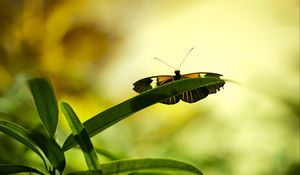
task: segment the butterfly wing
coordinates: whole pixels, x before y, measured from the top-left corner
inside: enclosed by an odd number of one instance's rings
[[[174,81],[173,76],[169,75],[160,75],[158,76],[154,76],[145,78],[138,81],[133,84],[134,86],[133,90],[139,93],[141,93],[147,90],[152,89],[158,86]],[[178,96],[173,96],[168,98],[161,101],[161,103],[166,104],[175,104],[179,102],[181,95],[176,95]]]
[[[158,86],[174,81],[174,76],[158,76],[157,79],[157,86]],[[180,100],[181,95],[176,95],[178,96],[173,96],[168,98],[161,101],[160,102],[164,104],[175,104],[179,102]]]
[[[182,100],[189,103],[194,103],[208,96],[209,92],[207,88],[206,87],[202,87],[200,88],[199,88],[188,91],[183,92],[181,96],[181,100]]]
[[[181,94],[174,96],[168,98],[161,101],[161,103],[166,104],[175,104],[182,100],[189,103],[193,103],[198,101],[206,97],[210,94],[215,93],[222,87],[224,86],[225,82],[222,83],[213,85],[211,85],[199,88],[184,92]],[[149,77],[139,80],[133,84],[134,86],[133,90],[139,93],[141,93],[145,91],[170,82],[175,81],[174,76],[168,75],[158,75],[160,76],[155,76]],[[185,74],[180,77],[181,78],[200,78],[198,77],[207,78],[214,78],[219,79],[222,75],[217,73],[205,72],[197,72],[195,73]]]
[[[169,82],[173,81],[173,76],[169,75],[158,75],[160,76],[155,76],[149,77],[139,80],[133,84],[134,86],[133,90],[139,93],[141,93],[147,90],[152,89],[163,84],[165,84]]]
[[[213,78],[220,79],[220,77],[224,75],[216,73],[208,72],[194,72],[196,73],[191,73],[182,75],[183,78],[200,78],[198,77],[207,78]]]
[[[132,85],[134,85],[133,90],[139,93],[141,93],[147,90],[152,89],[151,83],[153,82],[152,78],[148,77],[149,78],[146,78],[139,80]]]
[[[178,96],[173,96],[165,99],[159,102],[161,103],[171,105],[171,104],[175,104],[179,102],[181,98],[181,95],[176,95]]]
[[[183,92],[181,96],[181,100],[182,100],[189,103],[193,103],[198,101],[206,97],[210,94],[215,93],[222,87],[223,87],[225,83],[219,83],[221,84],[211,85],[195,89],[189,91]],[[182,78],[200,78],[198,77],[207,78],[212,78],[221,79],[219,78],[223,75],[220,74],[207,72],[198,72],[194,73],[186,74],[182,75]]]

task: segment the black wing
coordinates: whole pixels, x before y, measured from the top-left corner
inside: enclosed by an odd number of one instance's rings
[[[215,93],[222,87],[224,86],[225,82],[223,83],[218,84],[214,85],[211,85],[195,89],[189,91],[183,92],[181,96],[181,100],[182,100],[189,103],[193,103],[205,98],[210,94]],[[221,79],[219,78],[223,75],[217,73],[205,72],[198,72],[194,73],[186,74],[182,75],[182,78],[196,78],[200,77],[205,78],[212,78]]]
[[[152,89],[163,84],[165,84],[169,82],[173,81],[173,76],[169,75],[158,75],[160,76],[155,76],[149,77],[139,80],[133,84],[134,86],[133,90],[139,93],[141,93],[147,90]]]
[[[134,86],[133,90],[139,93],[141,93],[147,90],[152,89],[158,86],[174,81],[174,80],[173,76],[169,75],[162,75],[158,76],[155,76],[149,77],[139,80],[133,84]],[[168,98],[161,101],[160,102],[164,104],[175,104],[179,102],[180,100],[181,95],[176,95],[178,96],[173,96]]]
[[[179,103],[180,99],[188,103],[193,103],[198,101],[206,97],[210,94],[215,93],[220,90],[220,88],[224,86],[225,82],[223,82],[215,85],[211,85],[199,88],[184,92],[181,94],[174,96],[168,98],[161,101],[161,103],[166,104],[174,104]],[[147,90],[152,89],[158,86],[174,81],[174,76],[168,75],[161,75],[159,76],[155,76],[149,77],[139,80],[133,84],[134,86],[133,90],[139,93],[141,93]],[[207,78],[214,78],[219,79],[222,75],[217,73],[205,72],[197,72],[195,73],[183,74],[181,78],[200,78],[198,77]]]
[[[180,95],[173,96],[165,99],[159,102],[161,103],[171,105],[171,104],[175,104],[179,102],[181,97],[181,93]]]
[[[209,92],[207,88],[206,87],[202,87],[200,88],[199,88],[188,91],[183,92],[181,96],[181,100],[182,100],[189,103],[194,103],[208,96]]]

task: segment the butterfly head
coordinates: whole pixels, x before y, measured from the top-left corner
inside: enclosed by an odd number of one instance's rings
[[[177,80],[181,79],[181,75],[179,70],[175,70],[175,74],[174,79]]]

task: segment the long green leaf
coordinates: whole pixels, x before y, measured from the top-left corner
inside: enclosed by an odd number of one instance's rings
[[[43,161],[46,168],[47,168],[46,160],[45,159],[43,155],[38,148],[34,142],[31,138],[32,133],[24,128],[14,123],[8,121],[0,120],[0,131],[1,131],[15,139],[23,144],[36,153]]]
[[[104,175],[115,174],[126,172],[142,171],[153,170],[170,171],[174,171],[189,172],[194,174],[203,175],[201,171],[194,166],[190,164],[180,161],[170,159],[154,158],[144,158],[140,159],[133,159],[114,161],[107,163],[101,164],[102,171]],[[75,172],[69,173],[69,175],[92,174],[97,172],[89,171],[82,171],[80,172]]]
[[[101,155],[106,157],[107,158],[111,160],[115,160],[122,159],[123,157],[119,155],[113,153],[105,149],[101,148],[95,148],[95,150],[98,154],[102,154]]]
[[[31,133],[33,133],[31,137],[32,139],[39,147],[44,153],[45,155],[51,163],[52,166],[61,173],[62,173],[64,169],[66,164],[65,159],[64,153],[59,145],[55,140],[54,138],[48,136],[48,134],[46,134],[44,129],[41,125],[40,127],[38,127]]]
[[[159,102],[164,99],[184,92],[190,90],[206,86],[212,86],[219,85],[223,86],[226,82],[224,80],[215,78],[193,78],[189,79],[184,79],[165,84],[154,89],[145,92],[128,100],[106,110],[98,114],[92,118],[83,123],[90,137],[91,137],[102,131],[107,128],[120,121],[132,114],[149,106]],[[65,151],[71,148],[76,145],[73,135],[70,135],[65,142],[63,146],[63,150]]]
[[[44,173],[41,172],[33,168],[21,165],[5,164],[0,164],[0,174],[3,175],[9,174],[22,173],[34,173],[43,175]]]
[[[38,112],[41,120],[44,126],[51,137],[54,137],[57,125],[58,119],[58,107],[56,97],[53,88],[51,84],[47,79],[41,78],[35,78],[28,81],[36,106]]]
[[[74,137],[84,154],[85,159],[90,170],[101,170],[100,164],[95,150],[89,137],[88,134],[84,128],[76,114],[69,104],[62,102],[60,106],[65,116],[72,131]]]

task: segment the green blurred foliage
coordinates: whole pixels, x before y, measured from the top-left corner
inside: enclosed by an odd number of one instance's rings
[[[122,37],[118,29],[110,28],[103,23],[80,15],[80,13],[86,13],[84,0],[76,3],[69,1],[40,0],[36,1],[11,0],[5,0],[0,2],[0,31],[0,58],[0,73],[2,82],[0,88],[1,93],[13,82],[15,76],[21,73],[42,74],[51,77],[57,85],[56,88],[60,91],[64,90],[72,94],[79,94],[83,93],[87,90],[90,78],[94,68],[105,65],[119,46]]]

